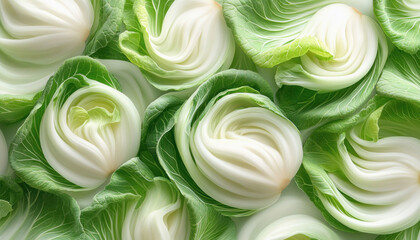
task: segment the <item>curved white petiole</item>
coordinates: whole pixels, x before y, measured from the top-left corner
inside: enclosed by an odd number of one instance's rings
[[[155,62],[163,69],[171,73],[165,74],[154,73],[177,84],[190,83],[198,83],[209,77],[220,69],[227,69],[230,65],[233,59],[235,48],[233,36],[226,24],[223,15],[221,7],[215,0],[175,0],[172,4],[164,17],[161,28],[152,25],[147,27],[148,37],[145,42],[148,52]]]
[[[188,216],[188,211],[186,203],[180,196],[180,194],[170,189],[167,184],[160,182],[155,182],[153,186],[148,190],[146,196],[139,207],[137,202],[133,202],[127,206],[126,215],[122,227],[122,239],[131,240],[155,239],[168,240],[188,239],[190,228],[190,224]]]
[[[347,212],[344,213],[337,209],[336,205],[330,202],[321,194],[319,195],[326,209],[338,220],[347,226],[360,231],[381,234],[393,233],[409,227],[420,220],[420,206],[419,202],[420,196],[420,140],[414,137],[400,136],[391,136],[382,138],[375,142],[362,139],[359,135],[360,127],[355,127],[348,133],[346,138],[352,149],[351,151],[342,144],[338,145],[342,161],[341,169],[346,179],[332,173],[328,174],[339,191],[336,195],[339,202]],[[350,200],[342,195],[345,194],[354,200]]]
[[[10,0],[0,0],[0,94],[20,95],[27,94],[33,94],[43,89],[48,79],[66,59],[81,54],[85,47],[85,41],[89,34],[94,18],[93,8],[90,0],[58,0],[54,1],[32,0],[22,0],[18,1]]]

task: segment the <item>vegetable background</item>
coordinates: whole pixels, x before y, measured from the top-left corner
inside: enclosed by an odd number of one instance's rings
[[[167,0],[0,0],[0,239],[259,239],[335,239],[420,240],[420,20],[420,3],[416,0]]]

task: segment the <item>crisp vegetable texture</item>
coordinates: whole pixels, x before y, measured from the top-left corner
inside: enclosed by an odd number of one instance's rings
[[[17,133],[18,136],[12,144],[13,151],[10,157],[13,169],[30,184],[47,191],[55,191],[68,192],[78,198],[85,192],[93,191],[106,182],[111,173],[117,169],[121,164],[135,156],[139,148],[140,140],[141,118],[135,106],[128,97],[119,91],[119,85],[115,78],[109,74],[106,68],[98,62],[87,57],[79,57],[67,61],[51,79],[43,95],[34,110]],[[82,206],[84,201],[80,200]]]
[[[132,159],[126,163],[114,173],[108,186],[96,196],[93,204],[82,211],[81,219],[89,239],[117,239],[127,240],[160,239],[164,240],[193,239],[235,239],[235,226],[229,218],[222,216],[195,197],[191,196],[183,197],[173,183],[162,177],[154,177],[148,168],[137,159]]]
[[[415,54],[420,48],[420,34],[418,30],[420,27],[420,17],[419,13],[420,9],[420,2],[415,0],[373,0],[374,12],[385,33],[391,40],[396,47],[410,54]]]
[[[407,54],[401,51],[395,50],[391,55],[385,66],[384,70],[379,81],[377,85],[377,91],[382,95],[414,103],[415,104],[420,104],[420,54],[412,55]]]
[[[5,139],[3,134],[0,129],[0,175],[4,175],[7,171],[8,167],[8,147]]]
[[[135,0],[128,0],[127,6],[128,12],[125,18],[127,31],[120,35],[120,45],[123,52],[130,60],[142,69],[147,79],[156,87],[163,90],[178,90],[196,86],[204,81],[217,71],[229,68],[232,62],[235,51],[235,46],[232,35],[225,22],[220,4],[213,0],[172,0],[168,1],[156,0],[149,1]]]
[[[377,97],[372,100],[366,109],[362,110],[359,114],[348,120],[333,123],[315,132],[305,143],[303,167],[298,178],[298,182],[324,214],[328,215],[327,220],[337,227],[343,228],[342,224],[349,228],[364,232],[379,234],[387,234],[405,229],[420,221],[420,187],[419,183],[420,161],[420,133],[419,129],[420,109],[418,105]]]
[[[68,197],[62,196],[58,196],[31,188],[25,184],[18,184],[8,177],[0,177],[0,239],[20,239],[24,240],[35,239],[45,240],[54,239],[76,239],[82,236],[83,230],[78,217],[81,211],[77,209],[77,205]]]
[[[364,104],[372,94],[388,54],[388,47],[385,37],[376,21],[365,15],[355,8],[344,3],[352,4],[347,1],[321,1],[313,0],[297,1],[292,4],[283,0],[258,1],[246,0],[230,0],[224,2],[224,12],[227,21],[240,45],[256,64],[262,67],[277,67],[275,79],[279,89],[277,95],[278,102],[285,113],[299,128],[304,129],[316,126],[338,118],[342,118],[354,112]]]
[[[239,230],[238,239],[249,240],[282,239],[312,239],[335,240],[339,240],[344,239],[322,221],[320,217],[313,213],[311,207],[299,196],[292,194],[282,198],[281,200],[274,205],[254,215],[248,219],[246,221]]]
[[[107,0],[60,0],[56,1],[28,0],[19,1],[7,0],[0,0],[0,7],[0,122],[14,122],[24,117],[28,114],[35,103],[36,99],[40,96],[39,92],[43,90],[48,80],[63,63],[66,59],[83,54],[92,54],[106,46],[111,39],[118,31],[122,21],[123,1]]]
[[[60,239],[65,240],[420,240],[420,52],[420,0],[0,0],[0,240]]]
[[[84,49],[86,40],[90,32],[94,19],[93,7],[89,0],[56,1],[52,4],[45,1],[22,1],[0,0],[0,113],[0,121],[15,121],[25,116],[30,110],[34,103],[35,94],[43,89],[49,78],[67,58],[81,54]],[[12,108],[19,107],[19,111]]]
[[[177,184],[181,191],[188,193],[192,190],[200,196],[202,200],[212,205],[225,215],[235,215],[250,214],[254,210],[266,207],[277,200],[282,190],[286,187],[297,171],[300,165],[302,156],[302,150],[299,132],[291,122],[287,120],[271,100],[272,96],[271,89],[259,75],[249,71],[230,70],[216,75],[200,86],[186,102],[175,112],[176,108],[168,104],[169,97],[165,96],[151,104],[146,114],[146,124],[151,131],[147,134],[152,137],[157,137],[156,153],[162,166],[171,179]],[[147,115],[153,116],[147,120]],[[159,122],[155,126],[152,122]]]

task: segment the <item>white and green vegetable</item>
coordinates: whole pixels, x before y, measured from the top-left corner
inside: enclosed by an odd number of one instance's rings
[[[124,162],[136,156],[139,148],[141,128],[141,115],[129,98],[120,92],[119,84],[115,78],[109,74],[106,68],[98,62],[87,57],[78,57],[67,61],[51,79],[34,109],[19,130],[13,143],[10,158],[11,164],[17,175],[33,186],[49,192],[64,192],[74,196],[79,200],[81,205],[86,205],[89,198],[85,201],[83,195],[89,195],[93,194],[106,183],[112,173]]]
[[[107,69],[118,81],[120,83],[122,92],[131,100],[136,107],[139,113],[141,118],[143,118],[143,114],[145,111],[148,105],[162,94],[161,92],[149,84],[137,66],[129,62],[118,60],[113,60],[99,59],[100,62],[105,65]]]
[[[420,31],[420,0],[43,0],[0,0],[0,239],[138,240],[235,240],[313,239],[324,240],[420,240]]]
[[[163,177],[154,177],[150,171],[142,162],[135,158],[126,163],[112,176],[110,184],[96,196],[93,204],[82,211],[81,219],[88,238],[93,239],[119,239],[126,240],[149,239],[173,240],[184,239],[235,239],[236,232],[234,224],[230,219],[219,214],[213,209],[192,196],[183,197],[172,182]]]
[[[312,239],[335,240],[344,239],[324,223],[318,216],[314,216],[311,206],[299,196],[292,194],[283,197],[274,205],[254,215],[245,221],[245,223],[239,228],[238,239],[245,240],[257,240],[280,239]]]
[[[335,122],[316,131],[305,143],[304,150],[303,168],[298,175],[298,182],[302,188],[320,209],[332,225],[343,229],[353,229],[358,231],[379,234],[388,234],[403,230],[412,226],[420,220],[420,187],[419,183],[420,163],[420,131],[419,127],[420,111],[419,105],[379,97],[375,97],[369,105],[358,114],[346,120]]]
[[[246,0],[226,0],[224,4],[224,12],[228,24],[232,29],[237,42],[258,66],[266,68],[276,67],[275,81],[280,88],[276,96],[280,106],[285,112],[286,116],[290,119],[301,129],[313,127],[352,114],[364,104],[370,97],[384,65],[388,54],[388,46],[384,35],[376,22],[353,7],[351,1],[296,1],[292,4],[283,0],[258,1]]]
[[[41,91],[50,77],[66,59],[80,54],[84,51],[85,44],[94,20],[94,14],[91,2],[86,0],[57,1],[53,3],[42,1],[19,1],[1,0],[0,5],[0,110],[0,121],[15,121],[25,116],[34,103],[35,94]],[[17,106],[19,110],[14,109]]]
[[[111,39],[117,33],[122,22],[122,15],[123,1],[107,0],[75,0],[45,1],[37,0],[33,1],[25,0],[21,1],[1,0],[0,7],[0,122],[14,122],[26,116],[32,108],[48,80],[67,59],[82,54],[92,54],[106,46]]]
[[[126,24],[126,31],[120,35],[120,47],[129,60],[141,68],[146,78],[156,87],[162,90],[179,90],[197,86],[218,71],[230,68],[235,52],[235,45],[231,31],[226,25],[220,4],[214,0],[172,0],[168,1],[154,0],[150,1],[134,0],[128,0],[126,7],[127,11],[124,20]]]
[[[160,164],[169,176],[177,185],[183,194],[197,194],[204,201],[226,215],[236,215],[249,214],[256,210],[266,207],[275,202],[296,173],[301,163],[302,153],[301,140],[297,129],[281,112],[274,104],[271,99],[272,95],[270,87],[259,75],[249,71],[228,70],[215,75],[205,83],[199,87],[196,91],[180,108],[171,100],[171,96],[165,96],[152,103],[146,113],[145,125],[149,130],[146,136],[147,142],[156,142],[156,153]],[[147,136],[155,138],[150,140]]]

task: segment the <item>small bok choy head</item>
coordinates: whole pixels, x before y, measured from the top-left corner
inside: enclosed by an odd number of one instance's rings
[[[420,48],[420,17],[419,13],[420,9],[420,2],[416,0],[374,0],[373,3],[375,15],[383,30],[397,48],[411,54],[417,53]]]
[[[162,90],[180,90],[197,86],[218,71],[229,68],[235,55],[235,44],[231,31],[226,25],[220,4],[214,0],[153,0],[149,1],[139,0],[127,0],[125,18],[126,30],[119,38],[121,50],[129,60],[141,68],[146,78],[156,87]]]
[[[34,189],[23,183],[17,184],[11,177],[0,177],[0,239],[14,239],[27,240],[38,239],[42,240],[59,239],[79,239],[83,233],[82,226],[79,219],[80,212],[75,201],[68,196],[58,195],[44,192]]]
[[[275,78],[277,84],[280,88],[277,94],[278,102],[287,115],[299,128],[304,129],[349,115],[362,106],[371,96],[382,69],[386,61],[388,50],[386,39],[379,26],[374,20],[348,5],[343,4],[351,1],[332,1],[303,0],[295,1],[291,4],[285,0],[254,1],[248,0],[226,0],[223,5],[227,23],[231,28],[238,43],[258,66],[266,68],[277,67]]]
[[[272,101],[272,90],[261,76],[250,71],[228,70],[215,75],[199,87],[180,108],[180,101],[174,101],[172,96],[165,95],[151,104],[145,114],[145,145],[159,158],[159,163],[168,176],[173,180],[184,195],[197,194],[201,200],[211,205],[223,214],[233,216],[248,215],[275,202],[298,170],[302,156],[302,145],[299,133],[295,126],[286,118]]]
[[[109,184],[105,189],[96,196],[93,204],[82,211],[81,220],[88,239],[142,240],[147,239],[173,240],[184,239],[235,239],[236,235],[235,227],[231,219],[224,217],[195,197],[183,197],[174,184],[164,177],[155,177],[146,166],[138,158],[134,158],[123,165],[114,173]]]
[[[30,185],[45,191],[67,193],[79,200],[81,205],[85,205],[84,196],[89,200],[89,193],[96,193],[100,187],[106,183],[110,176],[121,164],[137,155],[140,143],[141,121],[141,114],[129,98],[120,91],[119,83],[107,70],[101,63],[88,57],[77,57],[67,61],[50,80],[37,104],[18,132],[12,144],[10,159],[12,167],[18,176]]]
[[[366,108],[356,115],[349,119],[334,122],[314,132],[305,143],[303,165],[297,176],[297,181],[300,186],[323,213],[327,220],[338,228],[376,234],[386,234],[398,232],[414,225],[420,220],[420,127],[420,105],[377,96],[372,99]]]
[[[66,59],[83,54],[92,54],[108,44],[111,39],[119,30],[122,20],[123,1],[109,0],[62,0],[58,1],[24,0],[20,1],[6,0],[0,0],[0,122],[14,122],[26,116],[31,110],[49,78],[53,75]]]

